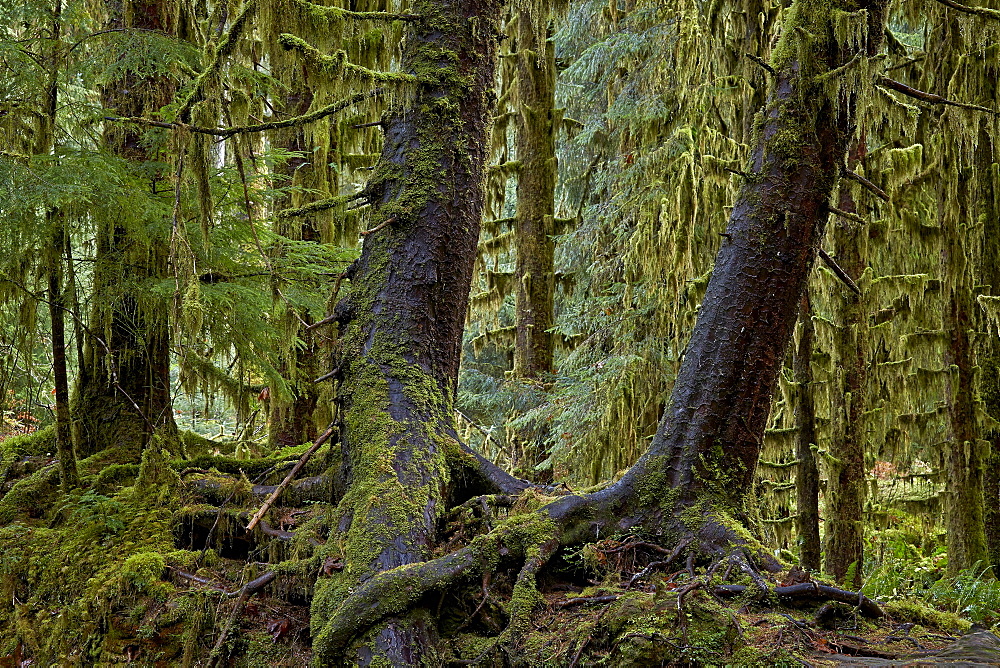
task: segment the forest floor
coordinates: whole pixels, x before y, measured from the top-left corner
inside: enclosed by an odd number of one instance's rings
[[[263,459],[241,460],[211,452],[212,443],[188,439],[186,456],[173,459],[147,451],[138,465],[102,455],[80,462],[85,488],[61,493],[49,435],[0,441],[0,666],[95,665],[174,666],[306,666],[311,662],[309,601],[317,578],[334,577],[344,564],[319,548],[333,540],[329,492],[313,484],[332,463],[318,453],[257,530],[247,532],[245,523],[305,448],[290,448]],[[424,604],[438,614],[445,665],[513,666],[764,666],[929,665],[1000,666],[1000,639],[956,616],[911,599],[884,603],[882,617],[866,616],[852,604],[819,600],[759,600],[746,592],[734,597],[695,565],[673,573],[648,568],[659,557],[654,545],[622,536],[558,554],[538,581],[539,597],[529,630],[512,646],[497,647],[495,640],[510,622],[506,604],[514,580],[500,568],[485,579],[435,593]],[[771,585],[812,581],[796,569],[776,576]]]

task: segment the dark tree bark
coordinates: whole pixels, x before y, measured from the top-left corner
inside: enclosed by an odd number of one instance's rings
[[[834,305],[833,325],[835,329],[833,350],[834,388],[831,393],[833,434],[829,447],[826,526],[825,571],[833,575],[838,582],[850,581],[848,585],[860,587],[863,561],[863,511],[865,495],[864,458],[866,447],[864,418],[867,407],[867,373],[868,357],[864,330],[867,320],[866,304],[864,297],[837,285],[840,289]],[[838,265],[855,281],[860,278],[866,266],[867,232],[856,222],[838,218],[833,224],[832,236]],[[856,214],[855,203],[846,189],[841,192],[838,209]]]
[[[877,52],[884,30],[885,1],[799,0],[792,10],[771,67],[777,72],[757,128],[750,176],[736,204],[669,403],[648,453],[614,485],[590,495],[570,494],[479,537],[460,550],[428,562],[435,521],[447,492],[447,449],[457,450],[448,416],[475,247],[492,77],[498,7],[493,1],[417,3],[413,12],[425,17],[407,46],[404,67],[423,76],[435,71],[434,83],[421,85],[411,111],[388,118],[386,147],[374,182],[381,194],[378,216],[393,223],[366,240],[353,296],[342,310],[348,320],[341,412],[351,483],[340,506],[339,528],[344,532],[344,574],[319,581],[313,607],[315,648],[325,661],[371,663],[374,656],[399,665],[434,661],[432,616],[423,603],[425,594],[496,568],[499,555],[523,564],[514,582],[509,627],[495,642],[514,644],[531,629],[528,615],[539,600],[534,578],[558,547],[630,532],[674,544],[676,554],[734,563],[767,587],[747,559],[768,567],[768,556],[742,527],[774,387],[827,216],[827,207],[851,137],[855,104],[850,94],[831,100],[823,77],[858,55],[836,43],[833,27],[845,10],[867,9],[867,39],[862,48],[870,56]],[[479,15],[475,33],[470,30],[470,17]]]
[[[72,437],[65,329],[65,301],[63,291],[63,255],[67,235],[62,214],[57,208],[48,208],[45,218],[52,242],[47,252],[48,306],[50,321],[55,407],[56,450],[59,463],[60,483],[65,491],[80,484]],[[63,63],[60,42],[62,34],[62,2],[57,0],[53,9],[51,29],[52,47],[46,59],[45,111],[41,118],[41,130],[35,152],[42,155],[50,155],[55,147],[55,134],[59,101],[59,74]]]
[[[447,453],[457,450],[452,415],[463,329],[483,207],[483,181],[488,153],[484,142],[495,105],[493,88],[499,37],[500,0],[422,0],[411,7],[420,18],[405,43],[402,70],[420,78],[410,108],[391,112],[384,118],[385,146],[368,186],[373,202],[372,229],[385,226],[366,237],[349,298],[337,308],[342,317],[342,381],[337,395],[349,486],[339,508],[345,568],[340,575],[318,581],[312,611],[315,651],[326,663],[437,664],[435,625],[426,611],[413,611],[383,620],[349,648],[343,645],[336,613],[355,586],[379,572],[429,559],[448,486]]]
[[[168,221],[150,221],[147,227],[157,238],[142,240],[129,230],[128,225],[119,220],[99,220],[94,283],[95,299],[89,328],[93,335],[88,338],[74,407],[78,449],[83,456],[112,447],[144,445],[157,429],[169,435],[176,431],[170,395],[170,337],[166,302],[141,297],[137,292],[141,285],[167,276]],[[174,91],[173,83],[158,77],[141,79],[129,72],[119,80],[108,83],[102,92],[102,104],[120,116],[147,116],[169,102]],[[165,13],[157,0],[109,4],[110,28],[125,27],[169,33],[170,26],[163,21]],[[125,159],[139,164],[151,160],[140,129],[125,125],[107,128],[105,139],[108,149]]]
[[[796,429],[796,453],[797,463],[795,484],[797,504],[796,527],[799,545],[799,562],[801,567],[810,571],[819,571],[821,563],[821,546],[819,530],[819,474],[813,449],[817,443],[812,384],[811,358],[813,350],[814,328],[808,294],[802,297],[799,317],[801,330],[799,342],[793,358],[793,370],[796,387],[795,423]]]
[[[516,148],[519,163],[515,230],[516,264],[516,324],[514,358],[514,373],[520,377],[537,378],[552,371],[553,353],[553,337],[549,331],[554,323],[554,196],[556,181],[555,129],[555,66],[554,45],[549,39],[540,43],[539,36],[549,32],[538,26],[547,24],[547,16],[533,16],[528,10],[520,10],[517,21],[518,57],[517,83]]]

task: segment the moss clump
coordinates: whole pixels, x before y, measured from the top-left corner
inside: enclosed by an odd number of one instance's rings
[[[884,604],[883,608],[887,615],[900,622],[909,622],[944,631],[955,630],[963,632],[967,631],[971,625],[969,621],[962,619],[957,614],[940,611],[919,600],[908,599],[906,600],[894,601]]]

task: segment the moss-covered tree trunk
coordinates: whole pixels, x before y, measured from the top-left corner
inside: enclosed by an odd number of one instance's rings
[[[120,219],[99,220],[93,281],[93,303],[89,328],[93,335],[88,338],[74,408],[79,452],[84,455],[116,446],[133,447],[145,444],[155,430],[175,431],[170,389],[170,337],[167,302],[151,296],[152,283],[167,276],[169,220],[129,221],[135,212],[123,211]],[[104,85],[101,102],[118,116],[150,116],[171,98],[175,85],[165,77],[142,77],[128,71],[119,79]],[[135,0],[124,3],[108,3],[109,29],[130,28],[170,33],[171,12],[166,4],[157,0]],[[139,168],[153,160],[141,131],[134,127],[119,126],[106,128],[106,148]],[[151,177],[149,187],[155,189],[158,174]]]
[[[755,145],[746,183],[736,201],[672,394],[648,453],[615,486],[599,495],[602,499],[617,499],[609,516],[619,528],[637,521],[651,527],[651,518],[660,517],[661,526],[682,533],[691,531],[691,519],[682,509],[697,509],[717,519],[727,514],[746,520],[753,515],[747,508],[772,396],[806,284],[828,216],[828,207],[851,139],[858,97],[853,89],[828,86],[837,68],[857,57],[875,56],[883,39],[885,2],[797,0],[786,17],[783,36],[772,57],[773,78],[767,102],[754,131]],[[709,521],[697,535],[705,552],[741,540],[720,527],[726,521]],[[863,37],[856,46],[836,42],[834,23],[844,19],[847,10]],[[555,504],[556,515],[573,514],[587,505],[570,499]]]
[[[290,334],[279,371],[288,379],[291,396],[288,401],[282,401],[278,392],[271,392],[268,441],[272,447],[296,445],[314,440],[317,434],[313,416],[318,400],[318,392],[312,381],[321,374],[316,371],[320,368],[317,336],[305,327],[311,322],[308,314],[288,313],[284,315],[283,329]],[[291,158],[279,168],[279,173],[295,185],[309,187],[309,174],[319,166],[312,164],[312,153],[303,127],[292,127],[276,133],[275,142],[291,153],[301,154]],[[310,216],[278,219],[275,224],[276,233],[291,239],[319,243],[321,239],[314,219]],[[305,113],[311,107],[313,95],[307,84],[295,75],[287,83],[289,92],[284,99],[283,112],[289,116],[297,116]],[[288,196],[276,202],[276,210],[293,207],[292,197]]]
[[[974,302],[973,259],[969,257],[968,248],[975,245],[968,238],[969,233],[964,221],[971,218],[965,205],[960,208],[965,216],[943,215],[942,272],[946,294],[944,321],[944,330],[947,334],[944,363],[949,370],[946,382],[950,436],[944,445],[945,507],[949,569],[952,573],[988,559],[984,514],[983,465],[989,450],[989,443],[981,438],[977,408],[978,399],[974,385],[977,371],[974,344],[977,328],[977,307]]]
[[[554,196],[557,171],[555,149],[555,59],[553,42],[545,38],[548,16],[535,16],[526,9],[520,9],[517,20],[518,61],[517,76],[516,148],[519,164],[515,231],[516,263],[516,320],[514,370],[518,376],[532,378],[551,372],[553,360],[553,336],[549,331],[554,323]]]
[[[799,546],[799,565],[807,570],[816,571],[820,570],[821,546],[819,528],[819,475],[814,448],[817,442],[812,383],[811,359],[813,350],[814,328],[808,293],[802,299],[800,310],[800,328],[799,341],[793,357],[793,370],[796,387],[795,421],[796,435],[796,455],[797,463],[795,483],[796,491],[796,529]]]
[[[50,232],[51,244],[46,253],[47,291],[50,325],[55,407],[56,449],[59,462],[60,480],[64,490],[79,485],[79,477],[71,433],[70,397],[67,364],[67,350],[65,332],[65,310],[63,264],[63,253],[67,234],[62,213],[57,208],[48,208],[45,213],[45,221]],[[40,128],[34,154],[48,156],[56,151],[55,138],[59,100],[59,74],[62,67],[62,1],[57,0],[53,8],[51,28],[51,46],[45,58],[46,74],[44,113],[40,116]]]
[[[500,0],[422,0],[411,7],[422,18],[414,24],[404,46],[402,70],[419,78],[412,102],[384,117],[385,145],[368,187],[373,199],[372,226],[381,229],[366,236],[361,256],[352,277],[352,294],[337,308],[342,317],[342,376],[338,398],[348,488],[339,506],[337,529],[342,537],[327,544],[345,561],[343,572],[317,582],[312,614],[315,650],[325,663],[371,665],[439,665],[435,627],[430,611],[419,609],[384,620],[347,648],[332,617],[354,588],[377,572],[429,559],[449,486],[447,451],[455,446],[452,409],[460,357],[460,346],[483,207],[483,181],[488,152],[485,140],[495,105],[493,88],[499,37]]]
[[[835,385],[831,393],[833,428],[829,448],[825,535],[825,570],[841,582],[848,580],[850,586],[860,586],[863,558],[863,510],[865,495],[864,461],[866,446],[865,413],[867,405],[867,304],[863,297],[839,285],[833,313],[833,361]],[[858,280],[866,268],[867,232],[857,222],[838,218],[833,224],[832,236],[838,265],[854,279]],[[838,209],[856,214],[854,202],[846,190],[841,193]]]

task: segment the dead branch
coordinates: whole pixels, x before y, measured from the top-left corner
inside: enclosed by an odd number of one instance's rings
[[[758,56],[750,53],[745,53],[745,57],[746,57],[769,73],[769,74],[776,77],[776,72],[772,66],[771,66],[764,60]]]
[[[566,608],[578,605],[587,604],[596,604],[609,603],[618,599],[619,595],[605,595],[603,596],[579,597],[570,598],[553,604],[553,607],[560,608]]]
[[[396,218],[395,216],[391,216],[383,222],[368,230],[363,231],[359,233],[360,236],[365,237],[381,230],[389,225],[394,222],[395,222]]]
[[[986,8],[984,7],[973,7],[961,4],[952,0],[937,0],[939,3],[961,12],[982,17],[1000,20],[1000,10]]]
[[[781,599],[827,601],[838,601],[857,607],[862,614],[868,617],[875,618],[882,617],[884,613],[878,604],[860,592],[853,592],[813,582],[785,586],[777,586],[768,591]],[[724,597],[736,597],[747,591],[747,585],[718,585],[712,589],[716,595]]]
[[[817,251],[826,264],[843,283],[857,295],[861,297],[861,290],[846,272],[837,264],[835,260],[831,257],[821,248]]]
[[[850,170],[845,170],[844,175],[860,184],[885,202],[889,202],[891,197],[883,190],[866,178]]]
[[[335,423],[331,423],[325,432],[316,439],[312,445],[303,455],[285,478],[268,498],[250,521],[247,527],[248,530],[252,530],[258,523],[263,516],[301,469],[308,461],[311,456],[331,437],[336,429]]]
[[[377,95],[383,91],[380,87],[376,89],[357,94],[303,115],[291,117],[284,120],[225,128],[209,128],[177,122],[171,123],[135,116],[118,117],[114,116],[105,116],[103,120],[121,123],[135,123],[139,125],[146,125],[156,128],[166,128],[172,130],[181,130],[228,139],[234,135],[245,134],[294,127],[311,123],[346,109],[370,97]]]
[[[830,212],[847,220],[864,225],[868,223],[866,220],[857,214],[842,210],[827,204],[827,210]]]

